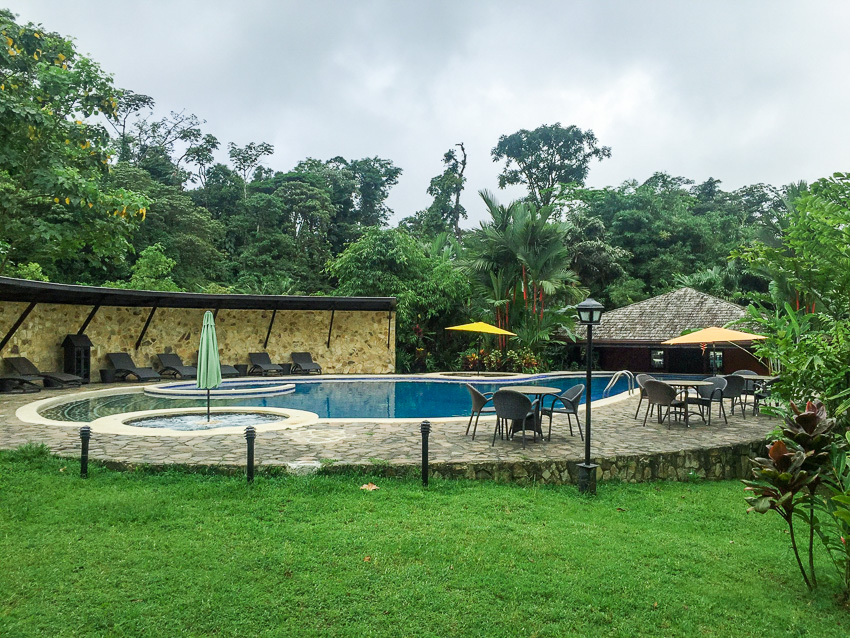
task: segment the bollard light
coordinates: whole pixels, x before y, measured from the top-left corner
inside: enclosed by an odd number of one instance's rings
[[[591,463],[591,418],[592,374],[592,336],[593,326],[599,324],[605,307],[591,297],[576,306],[580,324],[587,326],[586,359],[586,414],[585,437],[585,462],[578,464],[578,488],[580,493],[596,494],[596,464]]]
[[[79,434],[81,441],[81,459],[80,474],[81,478],[87,478],[89,447],[89,443],[91,435],[91,428],[88,426],[84,426],[79,429]]]
[[[245,428],[244,434],[247,444],[247,481],[250,485],[254,479],[254,446],[256,435],[256,430],[252,425]]]
[[[423,487],[428,487],[428,476],[429,472],[428,463],[428,441],[431,430],[431,425],[429,421],[425,420],[420,423],[420,429],[422,437],[422,481]]]

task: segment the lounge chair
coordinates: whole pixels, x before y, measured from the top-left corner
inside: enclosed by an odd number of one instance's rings
[[[30,360],[25,357],[8,357],[6,359],[15,371],[17,377],[25,379],[30,382],[38,380],[42,381],[44,387],[62,388],[67,387],[77,387],[86,382],[83,378],[72,374],[61,372],[41,372]]]
[[[39,392],[41,388],[36,384],[25,377],[14,375],[7,375],[5,376],[0,376],[0,393],[32,393]]]
[[[107,358],[110,363],[115,369],[117,378],[126,381],[128,376],[133,375],[140,381],[154,380],[161,379],[161,375],[149,367],[145,368],[141,368],[137,367],[130,356],[125,353],[108,353]]]
[[[220,367],[222,378],[238,377],[240,374],[238,370],[233,366],[228,365],[224,364],[220,364]],[[198,353],[196,351],[196,360],[197,358]]]
[[[224,378],[239,377],[239,371],[235,367],[228,365],[224,364],[220,364],[220,368],[222,377]]]
[[[184,365],[179,355],[172,353],[157,354],[157,356],[162,367],[160,374],[164,376],[170,376],[179,377],[182,379],[194,379],[197,375],[197,368],[194,366],[188,366]]]
[[[314,362],[309,352],[291,352],[292,366],[292,372],[293,374],[301,372],[308,374],[314,371],[321,375],[322,369],[320,365]]]
[[[248,371],[249,375],[258,372],[264,376],[270,374],[284,374],[284,368],[280,365],[272,363],[267,352],[261,352],[259,353],[249,353],[249,358],[251,362],[251,366]]]

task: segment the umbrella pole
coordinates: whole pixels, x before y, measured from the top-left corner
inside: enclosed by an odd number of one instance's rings
[[[207,389],[207,420],[209,423],[210,419],[210,389]]]
[[[482,357],[483,337],[479,336],[478,353],[478,366],[477,375],[480,376],[481,370],[482,360],[481,362]]]

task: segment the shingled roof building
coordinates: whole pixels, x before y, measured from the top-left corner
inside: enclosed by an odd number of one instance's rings
[[[628,369],[637,372],[657,372],[710,374],[710,346],[704,354],[700,346],[674,346],[662,345],[663,341],[682,335],[683,331],[716,326],[721,327],[745,316],[743,307],[686,287],[604,313],[600,325],[595,327],[593,335],[594,350],[599,352],[599,367],[608,370]],[[764,370],[755,358],[745,350],[749,344],[719,344],[715,346],[718,372],[727,373],[740,369]]]

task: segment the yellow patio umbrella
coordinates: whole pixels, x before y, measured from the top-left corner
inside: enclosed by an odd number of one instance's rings
[[[445,328],[448,330],[453,330],[473,332],[507,336],[516,336],[516,334],[484,322],[477,322],[450,327]]]
[[[734,344],[738,342],[743,342],[755,340],[766,339],[763,335],[754,334],[718,327],[709,327],[662,342],[663,345],[704,344],[711,344],[714,352],[716,342],[726,342]]]
[[[504,336],[516,336],[516,334],[481,321],[445,328],[451,330],[474,332],[481,334],[490,334]],[[481,366],[481,359],[480,355],[481,347],[481,337],[479,337],[478,368],[477,372],[480,376]]]

